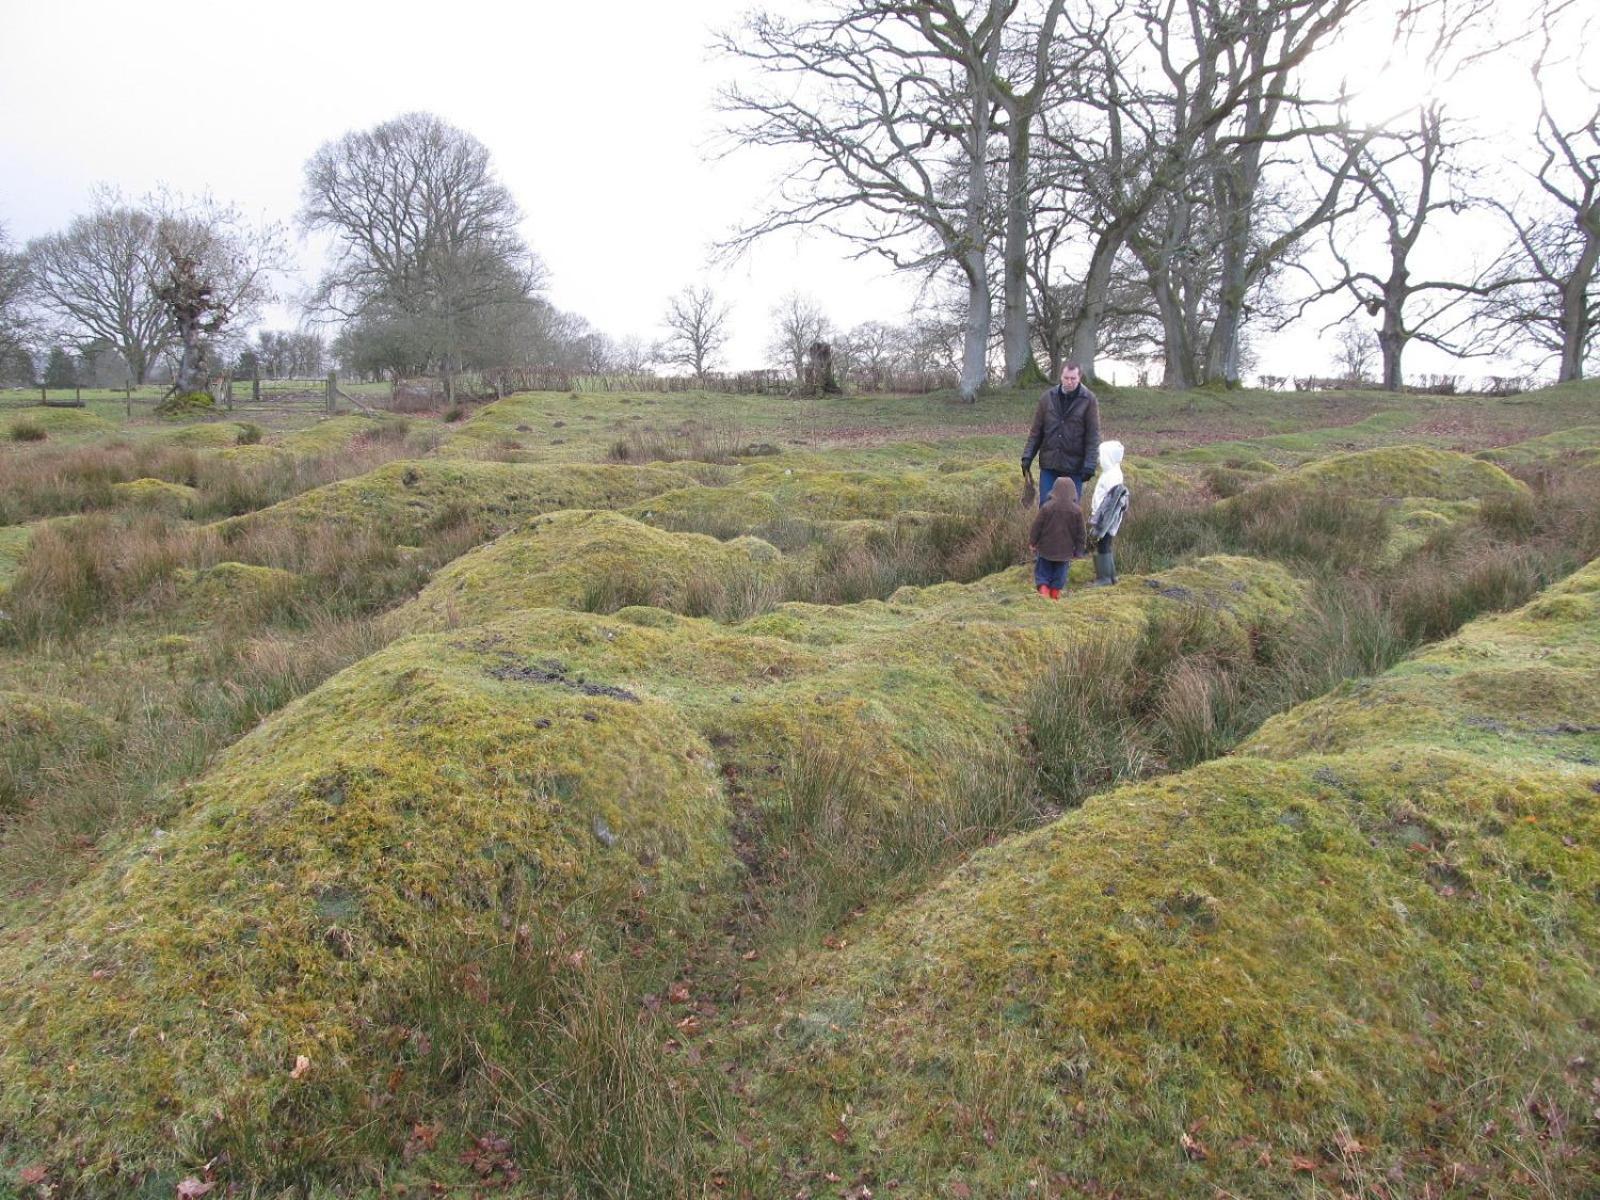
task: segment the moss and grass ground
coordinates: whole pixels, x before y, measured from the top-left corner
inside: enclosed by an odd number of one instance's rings
[[[339,1193],[495,1183],[530,1194],[763,1195],[889,1187],[909,1195],[1202,1194],[1558,1195],[1594,1164],[1580,1059],[1594,1061],[1593,727],[1592,592],[1586,576],[1395,669],[1283,716],[1213,763],[1272,712],[1530,595],[1600,550],[1589,463],[1592,386],[1500,401],[1362,396],[1108,394],[1102,418],[1131,448],[1123,584],[1051,605],[1029,591],[1014,462],[1031,397],[792,400],[699,396],[513,396],[461,420],[118,422],[115,404],[50,411],[44,440],[1,440],[0,623],[0,863],[0,1188],[170,1195],[185,1174],[254,1189],[297,1184]],[[1038,707],[1041,678],[1119,732],[1104,753],[1061,724]]]

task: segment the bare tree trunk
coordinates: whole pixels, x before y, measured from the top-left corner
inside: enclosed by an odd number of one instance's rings
[[[963,255],[962,264],[968,280],[968,302],[964,336],[963,357],[960,381],[960,397],[967,402],[974,402],[987,377],[986,359],[992,310],[985,252],[981,245]]]
[[[1012,117],[1008,130],[1008,146],[1006,224],[1003,245],[1004,312],[1003,321],[1004,384],[1008,387],[1016,386],[1030,355],[1026,262],[1029,219],[1028,198],[1029,120]]]
[[[1585,352],[1591,336],[1589,295],[1600,257],[1600,237],[1591,236],[1586,239],[1584,248],[1572,273],[1562,288],[1562,344],[1558,383],[1582,379]]]
[[[1084,279],[1081,303],[1072,320],[1072,359],[1080,364],[1085,380],[1098,379],[1096,365],[1101,327],[1108,306],[1110,290],[1116,258],[1126,241],[1129,222],[1118,221],[1102,231],[1097,240]]]
[[[207,391],[201,330],[197,321],[182,320],[179,328],[181,351],[175,378],[175,391],[180,395]]]
[[[1172,287],[1170,279],[1165,273],[1159,273],[1153,283],[1153,292],[1163,329],[1164,370],[1163,387],[1184,391],[1193,386],[1195,381],[1190,366],[1191,352],[1186,317],[1182,306]]]

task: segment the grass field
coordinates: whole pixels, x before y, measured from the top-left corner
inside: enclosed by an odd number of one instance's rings
[[[1593,699],[1600,688],[1600,387],[1577,384],[1506,399],[1109,390],[1102,431],[1126,443],[1132,503],[1110,589],[1080,562],[1059,605],[1031,592],[1017,461],[1033,396],[787,399],[697,394],[532,394],[411,419],[265,405],[200,421],[127,420],[120,392],[67,409],[0,404],[0,1196],[371,1196],[504,1193],[535,1196],[1580,1196],[1600,1173],[1600,743]]]

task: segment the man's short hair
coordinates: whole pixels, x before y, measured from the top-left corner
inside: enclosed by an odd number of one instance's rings
[[[1076,371],[1082,374],[1082,368],[1079,362],[1069,360],[1063,364],[1063,371],[1068,370]]]

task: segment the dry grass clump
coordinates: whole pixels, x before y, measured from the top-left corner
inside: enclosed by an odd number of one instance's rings
[[[745,432],[738,422],[730,418],[718,421],[690,419],[673,428],[665,430],[633,428],[610,446],[607,457],[611,462],[632,463],[695,461],[729,465],[751,451]]]
[[[373,469],[407,455],[406,427],[397,422],[375,423],[371,435],[354,439],[346,448],[308,456],[266,453],[236,458],[159,439],[136,442],[117,440],[86,446],[50,448],[11,459],[0,482],[0,524],[14,524],[46,517],[117,508],[123,503],[114,486],[142,479],[156,479],[197,489],[190,513],[197,518],[236,515],[262,508],[314,487]],[[259,432],[246,427],[238,434],[238,445],[259,443]]]

